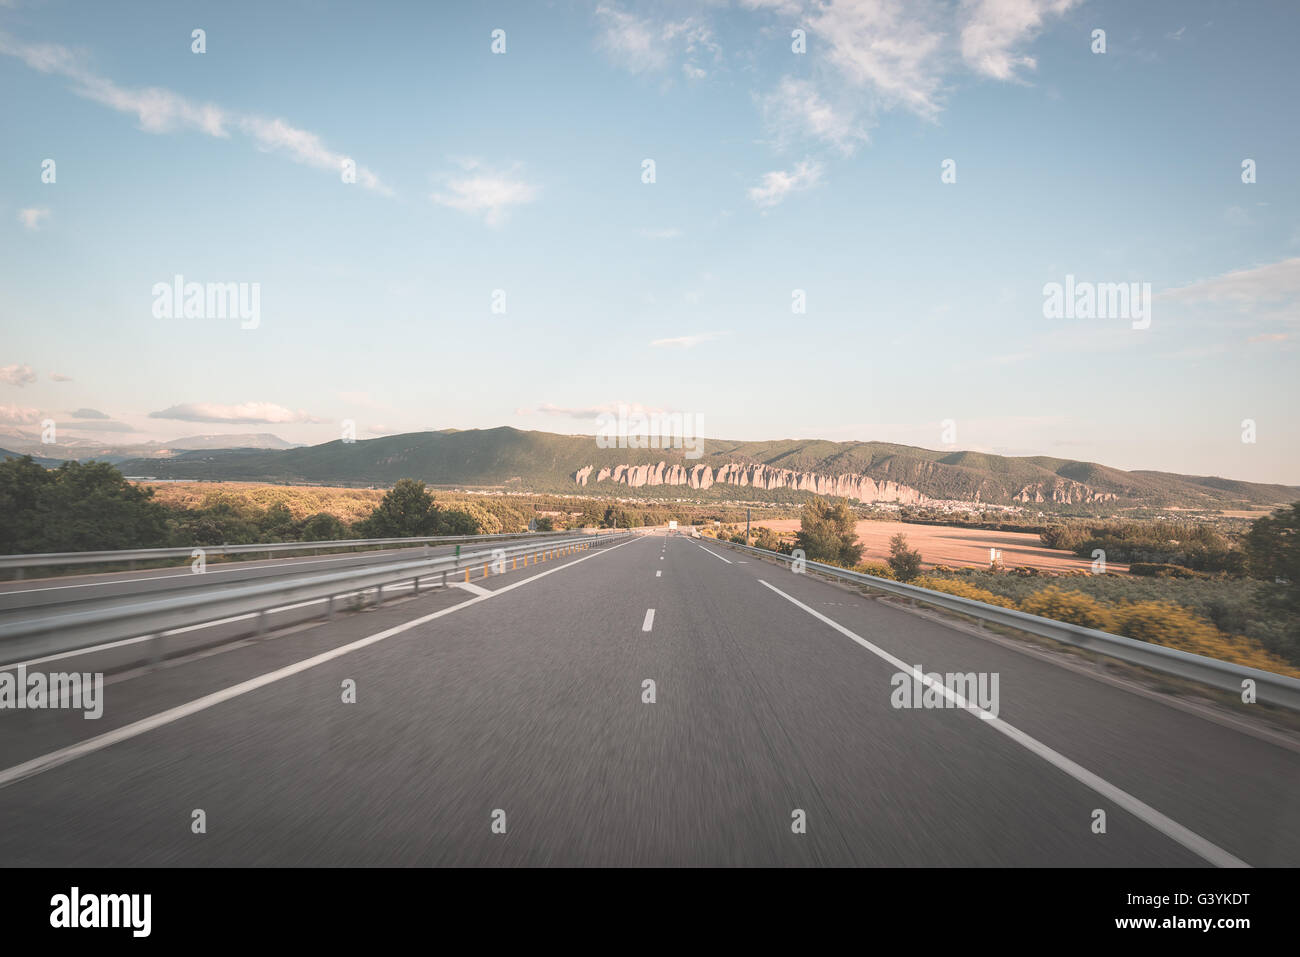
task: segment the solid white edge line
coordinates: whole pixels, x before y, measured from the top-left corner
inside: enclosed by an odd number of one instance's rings
[[[917,668],[904,662],[821,613],[765,581],[759,579],[761,584],[860,645],[903,672],[911,675],[942,694],[960,708],[978,715],[985,723],[1182,846],[1217,867],[1250,867],[1250,865],[1073,761],[1017,728],[968,702],[960,695],[919,672]]]
[[[703,546],[704,545],[699,545],[699,547],[707,553],[720,560],[728,564],[732,564],[733,562]]]
[[[607,554],[631,541],[630,540],[564,564],[495,590],[365,637],[320,654],[201,697],[123,726],[119,728],[65,747],[0,771],[0,788],[39,774],[210,708],[265,686],[292,676],[447,615],[596,557]]]

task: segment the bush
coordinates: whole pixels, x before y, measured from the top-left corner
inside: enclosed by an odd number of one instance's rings
[[[1139,640],[1206,654],[1202,649],[1215,646],[1220,636],[1217,629],[1182,606],[1162,601],[1144,601],[1120,604],[1116,611],[1116,626],[1120,634]]]
[[[859,573],[892,580],[896,580],[893,570],[888,565],[881,563],[867,562],[856,565],[853,570]]]
[[[1209,577],[1206,573],[1193,570],[1184,566],[1166,563],[1150,563],[1136,562],[1129,565],[1129,574],[1148,577],[1173,578],[1205,578]]]
[[[1116,626],[1116,619],[1111,610],[1094,599],[1078,591],[1065,591],[1055,586],[1049,586],[1020,602],[1020,610],[1030,614],[1104,631],[1113,632]]]
[[[921,576],[912,583],[921,587],[1001,607],[1014,609],[1017,605],[1010,600],[985,589],[979,588],[964,581],[928,576]]]

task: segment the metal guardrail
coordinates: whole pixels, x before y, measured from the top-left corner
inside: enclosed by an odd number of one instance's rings
[[[1194,681],[1237,694],[1243,692],[1245,680],[1254,681],[1257,701],[1300,711],[1300,679],[1208,657],[969,599],[817,562],[804,560],[806,569],[978,619],[1070,645],[1177,677]],[[792,556],[726,541],[714,539],[718,544],[789,564],[793,563]]]
[[[352,548],[373,548],[404,545],[473,543],[524,538],[547,540],[566,533],[562,532],[527,532],[478,535],[390,538],[385,539],[339,540],[312,542],[288,542],[235,545],[203,545],[125,550],[19,554],[0,556],[0,570],[26,568],[88,564],[113,564],[127,562],[163,560],[173,558],[189,559],[197,547],[208,556],[283,552],[288,551],[329,550]]]
[[[402,561],[382,565],[209,589],[194,589],[180,595],[146,597],[128,595],[66,610],[53,606],[37,615],[0,622],[0,665],[107,644],[126,639],[161,635],[169,630],[252,614],[258,615],[257,630],[262,631],[268,610],[297,603],[326,600],[326,618],[333,615],[334,598],[374,589],[382,603],[384,587],[413,583],[417,595],[421,580],[437,576],[445,585],[449,576],[502,559],[516,563],[519,557],[538,556],[596,546],[628,537],[628,532],[552,539],[454,556]]]

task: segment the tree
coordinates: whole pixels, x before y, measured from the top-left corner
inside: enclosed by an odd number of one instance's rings
[[[535,520],[536,527],[535,530],[539,532],[551,532],[555,530],[553,517],[549,516],[538,516]]]
[[[363,536],[371,538],[383,538],[429,536],[436,534],[437,518],[432,495],[427,491],[424,482],[412,479],[401,479],[387,493],[369,517],[359,524],[358,530]]]
[[[153,490],[131,484],[110,463],[69,461],[48,472],[26,456],[0,463],[0,551],[7,553],[101,550],[157,547],[165,544],[167,536],[167,510],[152,500]]]
[[[303,521],[301,533],[301,541],[338,541],[347,539],[347,530],[342,521],[330,513],[322,512],[312,515]]]
[[[803,506],[801,517],[801,529],[797,536],[797,546],[805,551],[806,559],[849,567],[860,563],[863,546],[857,542],[855,528],[856,518],[851,509],[843,502],[833,505],[827,500],[815,498]]]
[[[922,562],[922,557],[919,551],[908,547],[906,536],[900,532],[891,537],[889,545],[890,549],[890,555],[888,563],[898,580],[905,582],[912,580],[919,574]]]
[[[277,502],[266,509],[259,521],[259,525],[263,541],[293,541],[298,539],[297,525],[290,510],[284,502]]]
[[[1246,537],[1245,546],[1248,567],[1252,576],[1273,582],[1279,580],[1290,583],[1293,589],[1300,589],[1300,501],[1255,521]]]

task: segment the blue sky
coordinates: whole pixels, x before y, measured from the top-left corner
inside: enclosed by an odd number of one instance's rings
[[[1300,7],[1290,3],[1105,3],[1046,0],[546,4],[136,3],[129,5],[0,1],[0,435],[33,435],[52,417],[61,435],[123,443],[215,432],[272,432],[292,442],[331,441],[351,418],[360,437],[430,428],[502,426],[592,434],[597,413],[621,403],[696,415],[705,434],[740,439],[812,438],[876,440],[1085,459],[1112,465],[1300,484],[1296,339],[1300,317],[1300,136],[1294,123]],[[195,283],[258,283],[261,307],[255,329],[230,318],[156,318],[153,286],[178,274]],[[1151,321],[1044,317],[1044,284],[1082,282],[1151,284]],[[791,312],[793,290],[805,291],[807,313]],[[192,30],[205,30],[206,53],[192,52]],[[356,162],[357,183],[343,183],[343,160]],[[505,30],[505,53],[492,53],[493,30]],[[944,160],[955,160],[956,182],[941,182]],[[505,314],[492,312],[493,290],[505,291]],[[42,182],[43,160],[55,160],[55,183]],[[806,32],[806,53],[792,52],[795,29]],[[1245,159],[1255,160],[1256,182],[1241,181]],[[1242,442],[1244,419],[1255,422],[1256,442]],[[1106,52],[1093,53],[1095,29],[1105,30]],[[643,160],[655,161],[655,182],[643,183]]]

